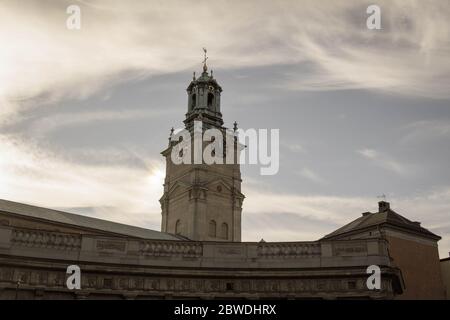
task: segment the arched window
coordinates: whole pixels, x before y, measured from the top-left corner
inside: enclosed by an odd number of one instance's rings
[[[196,105],[196,94],[194,94],[192,95],[191,108],[194,109]]]
[[[176,222],[175,229],[175,234],[181,234],[182,232],[182,225],[181,220],[178,219]]]
[[[226,223],[222,223],[221,228],[221,238],[224,239],[228,239],[228,224]]]
[[[216,222],[213,220],[212,219],[209,223],[209,236],[212,237],[216,237]]]
[[[207,103],[208,107],[211,107],[213,105],[214,99],[214,94],[210,93],[208,93]]]

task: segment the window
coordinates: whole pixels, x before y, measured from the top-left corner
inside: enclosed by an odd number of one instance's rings
[[[177,220],[176,222],[175,229],[175,234],[181,234],[182,230],[181,231],[182,227],[181,220]]]
[[[195,108],[196,104],[196,94],[193,94],[192,96],[191,107],[192,109]]]
[[[216,222],[213,220],[211,220],[209,224],[209,236],[212,237],[216,237]]]
[[[211,107],[213,105],[214,99],[214,95],[212,93],[208,93],[207,103],[208,107]]]
[[[222,223],[221,228],[221,238],[224,239],[228,239],[228,227],[227,223]]]

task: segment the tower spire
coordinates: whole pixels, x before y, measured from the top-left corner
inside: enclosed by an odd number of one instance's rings
[[[208,58],[207,55],[207,49],[203,47],[204,54],[203,67],[203,72],[206,73],[207,71],[207,66],[206,62]]]

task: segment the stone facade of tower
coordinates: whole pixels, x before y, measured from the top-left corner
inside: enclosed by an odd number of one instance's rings
[[[186,132],[192,137],[197,134],[202,135],[206,129],[216,129],[223,134],[223,147],[220,151],[224,164],[206,164],[203,160],[199,163],[175,164],[172,160],[171,155],[173,148],[180,142],[174,139],[172,133],[168,148],[161,153],[166,159],[166,175],[164,185],[164,194],[160,200],[162,211],[162,218],[161,231],[174,234],[180,235],[192,240],[203,241],[228,241],[232,242],[241,241],[241,215],[244,196],[241,192],[241,178],[240,167],[236,160],[226,164],[225,153],[230,146],[227,141],[232,141],[235,154],[237,150],[237,140],[233,137],[229,140],[225,136],[232,134],[223,125],[220,102],[221,88],[210,72],[209,74],[205,63],[202,75],[198,78],[194,78],[187,88],[188,98],[188,110],[184,122]],[[214,140],[200,142],[202,151]],[[194,122],[202,124],[202,131],[194,130]]]

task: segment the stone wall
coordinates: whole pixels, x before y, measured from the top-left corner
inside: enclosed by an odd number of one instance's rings
[[[350,298],[393,298],[395,294],[401,292],[401,275],[398,269],[392,267],[387,251],[385,241],[377,239],[352,241],[268,243],[242,243],[140,240],[49,232],[4,227],[0,227],[0,299],[69,299],[80,298],[99,299],[106,298],[110,299],[191,298],[313,298],[327,299]],[[382,268],[382,290],[369,291],[366,286],[366,268],[374,263]],[[81,290],[71,291],[65,287],[67,266],[77,264],[81,269]]]

